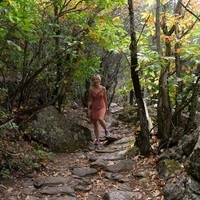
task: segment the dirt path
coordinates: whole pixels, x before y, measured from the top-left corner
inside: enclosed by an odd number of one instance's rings
[[[136,131],[132,128],[128,128],[124,125],[120,125],[115,128],[111,128],[112,136],[109,142],[104,138],[103,132],[101,129],[101,144],[98,146],[94,146],[92,142],[83,150],[79,150],[73,153],[68,153],[56,154],[53,162],[48,162],[44,170],[38,173],[32,174],[28,177],[19,180],[15,180],[7,185],[0,185],[0,196],[2,200],[76,200],[95,200],[105,199],[115,200],[120,199],[155,200],[159,200],[163,199],[161,192],[163,181],[159,179],[156,169],[156,156],[153,155],[147,158],[137,155],[134,149],[134,135]],[[114,122],[113,118],[106,118],[109,125]],[[129,148],[133,150],[131,153],[126,153]]]

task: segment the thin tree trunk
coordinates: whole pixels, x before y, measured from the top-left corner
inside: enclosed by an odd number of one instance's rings
[[[160,5],[161,7],[160,2],[160,0],[156,0],[157,3],[156,8],[156,40],[157,52],[161,55],[163,55],[161,44],[161,40],[160,25]]]
[[[171,111],[169,93],[168,89],[166,87],[167,82],[168,84],[169,70],[170,63],[166,62],[162,67],[160,74],[159,83],[158,105],[157,110],[158,133],[158,136],[161,140],[161,145],[167,141],[168,141],[170,133],[171,121]],[[161,3],[160,5],[160,0],[157,0],[156,23],[156,31],[157,45],[157,49],[158,53],[162,56],[162,52],[160,34],[160,9]],[[171,47],[170,42],[166,41],[165,46],[166,44],[166,56],[169,56],[171,53]],[[167,27],[165,23],[165,16],[161,19],[163,20],[163,24],[162,29],[165,34],[169,34],[167,30]],[[173,30],[172,28],[171,31]]]
[[[181,78],[181,63],[180,54],[178,52],[179,47],[180,49],[180,45],[181,44],[177,43],[175,45],[175,59],[176,71],[176,75],[177,79],[180,78]],[[176,94],[176,104],[175,113],[177,109],[178,111],[180,107],[182,103],[183,102],[179,102],[180,100],[179,96],[182,92],[183,88],[183,81],[178,81],[178,86]],[[181,123],[182,110],[180,110],[176,115],[172,117],[172,121],[175,127],[180,125]]]
[[[141,131],[138,136],[137,140],[139,149],[140,149],[140,153],[145,156],[149,156],[150,152],[149,129],[148,131],[148,121],[146,115],[144,103],[142,96],[140,83],[139,80],[138,72],[136,69],[138,65],[137,54],[137,44],[134,22],[134,17],[133,2],[132,0],[128,0],[129,9],[130,25],[131,42],[130,46],[131,54],[131,76],[135,92],[135,95],[138,106],[138,110],[139,114]]]
[[[158,125],[158,137],[162,140],[161,144],[167,142],[170,136],[171,117],[171,110],[170,105],[169,92],[165,85],[167,84],[168,76],[169,72],[169,64],[167,64],[167,66],[162,68],[160,75],[159,82],[159,86],[158,105],[157,111]]]

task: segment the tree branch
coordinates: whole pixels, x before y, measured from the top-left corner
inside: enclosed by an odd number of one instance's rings
[[[145,27],[146,26],[148,21],[150,17],[150,14],[145,21],[144,25],[143,26],[140,34],[136,43],[138,44],[138,43],[143,32]]]
[[[179,1],[181,0],[178,1],[185,9],[186,10],[196,18],[200,21],[200,18],[190,10],[181,2]]]

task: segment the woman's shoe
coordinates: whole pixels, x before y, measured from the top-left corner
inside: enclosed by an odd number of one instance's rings
[[[107,129],[105,132],[105,137],[110,137],[110,133]]]
[[[97,139],[94,144],[97,145],[101,144],[100,143],[99,139],[98,141]]]

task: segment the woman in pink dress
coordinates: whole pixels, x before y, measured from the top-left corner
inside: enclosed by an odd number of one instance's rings
[[[104,120],[104,117],[106,113],[108,107],[107,105],[106,88],[101,85],[100,86],[101,78],[99,75],[96,75],[92,77],[92,86],[89,90],[88,109],[88,115],[90,118],[94,126],[94,131],[96,138],[95,144],[97,145],[101,143],[100,142],[99,136],[100,138],[98,123],[99,122],[102,127],[105,131],[105,135],[107,138],[110,134],[107,128],[106,124]]]

